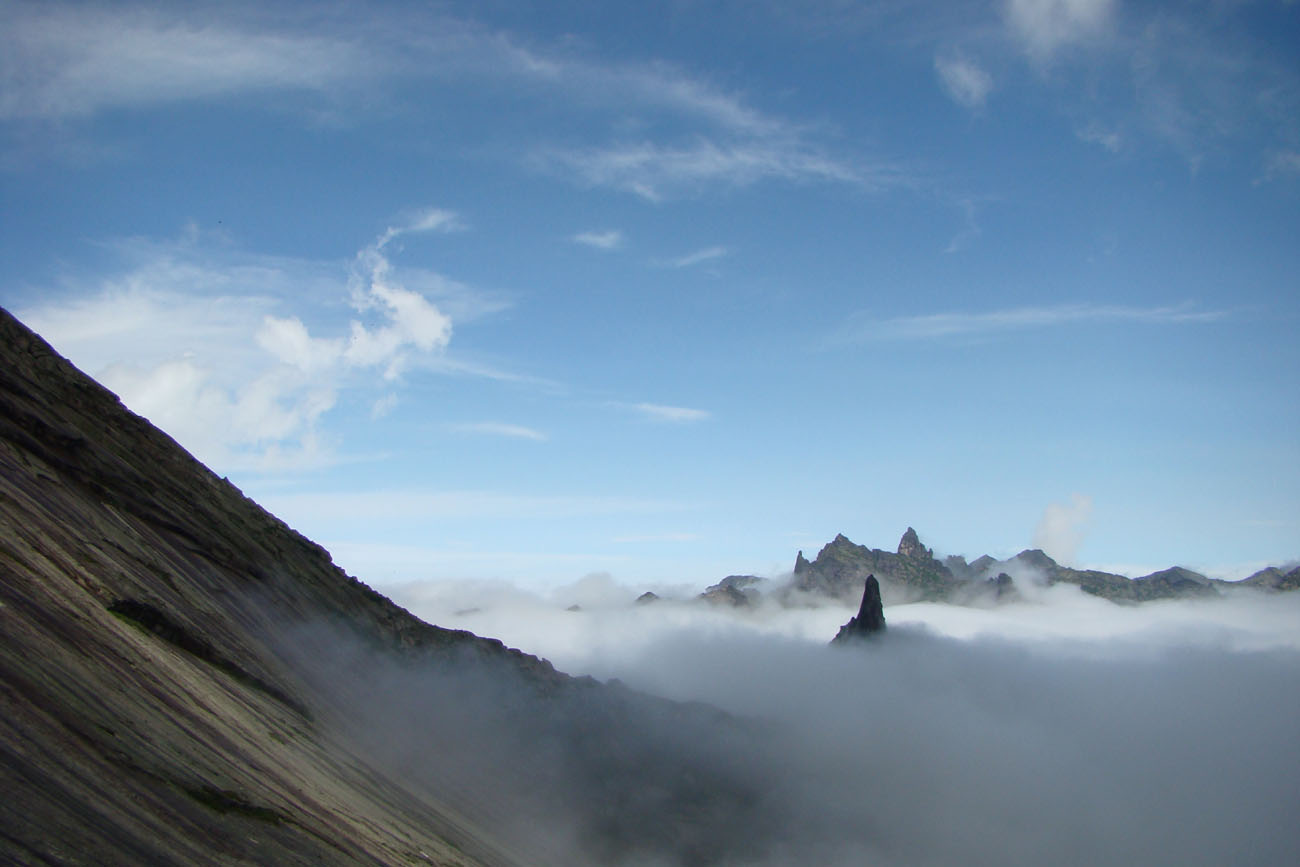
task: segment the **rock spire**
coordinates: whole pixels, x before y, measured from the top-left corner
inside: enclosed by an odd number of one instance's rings
[[[886,626],[879,583],[873,574],[867,577],[858,614],[841,628],[831,643],[845,643],[877,635],[885,631]]]

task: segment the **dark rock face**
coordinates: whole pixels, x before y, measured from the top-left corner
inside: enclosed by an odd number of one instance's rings
[[[879,583],[873,574],[865,579],[863,595],[858,614],[841,627],[831,644],[843,644],[877,636],[884,632],[886,627]]]
[[[635,605],[647,605],[657,601],[661,598],[658,595],[651,591],[647,591],[640,596],[635,600]]]

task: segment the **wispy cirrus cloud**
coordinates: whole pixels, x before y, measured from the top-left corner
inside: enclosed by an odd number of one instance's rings
[[[730,250],[724,246],[709,246],[672,259],[666,260],[664,264],[672,268],[687,268],[707,262],[723,258],[730,254]]]
[[[946,54],[935,57],[935,69],[944,90],[955,102],[967,108],[974,109],[982,108],[993,88],[993,80],[990,74],[974,62],[960,55]]]
[[[1277,151],[1269,156],[1265,165],[1264,180],[1277,180],[1281,179],[1290,180],[1300,178],[1300,151],[1291,150],[1289,151]]]
[[[447,429],[457,433],[476,435],[483,435],[537,441],[547,441],[547,436],[542,432],[530,427],[515,424],[495,422],[473,422],[471,423],[456,423],[447,425]]]
[[[652,421],[674,423],[691,423],[703,421],[712,417],[711,413],[705,410],[643,402],[621,405]]]
[[[767,180],[831,182],[872,190],[908,184],[911,176],[901,166],[884,163],[868,164],[836,157],[804,141],[787,139],[734,139],[700,137],[686,143],[670,144],[648,141],[578,149],[551,149],[538,152],[534,159],[541,165],[570,173],[583,185],[621,189],[655,203],[675,194],[689,193],[711,184],[740,187]]]
[[[344,38],[308,33],[278,32],[242,26],[234,22],[182,16],[162,8],[73,6],[13,3],[0,14],[0,47],[6,59],[0,63],[0,119],[81,117],[109,109],[147,106],[247,92],[287,89],[321,91],[372,73],[377,57]]]
[[[1112,21],[1117,3],[1113,0],[1006,0],[1004,7],[1004,18],[1013,35],[1020,40],[1031,56],[1042,61],[1064,46],[1092,38],[1103,32]]]
[[[187,101],[288,92],[313,92],[333,102],[380,92],[400,103],[399,84],[413,82],[479,92],[489,101],[502,93],[526,93],[529,100],[557,103],[568,117],[586,116],[600,130],[613,121],[641,130],[637,140],[550,142],[544,128],[515,157],[585,185],[621,189],[651,200],[696,192],[708,185],[742,186],[772,180],[848,184],[872,190],[896,184],[906,173],[898,166],[830,148],[805,126],[759,108],[744,95],[665,61],[615,62],[583,56],[569,45],[528,44],[508,33],[435,12],[382,11],[361,21],[340,8],[311,18],[284,14],[254,17],[235,10],[188,13],[163,6],[100,7],[14,3],[0,13],[0,120],[86,118],[112,109],[161,107]],[[330,110],[329,115],[346,124],[357,112]]]
[[[866,314],[855,314],[846,326],[832,337],[832,344],[840,344],[887,340],[931,340],[953,337],[982,335],[1092,323],[1142,323],[1156,325],[1207,323],[1224,318],[1229,313],[1219,310],[1199,310],[1188,304],[1152,307],[1136,307],[1116,305],[1066,304],[1046,307],[1023,307],[977,313],[953,312],[876,319]]]
[[[591,230],[577,233],[571,237],[572,242],[597,249],[608,251],[618,249],[623,246],[625,240],[622,231],[612,229],[610,230]]]

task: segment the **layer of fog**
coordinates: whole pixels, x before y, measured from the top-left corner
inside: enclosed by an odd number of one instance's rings
[[[595,574],[541,594],[501,582],[423,582],[381,588],[392,598],[428,622],[499,638],[509,645],[549,659],[564,671],[601,677],[633,678],[642,661],[657,645],[685,638],[766,636],[824,644],[856,610],[842,603],[805,599],[800,607],[778,605],[769,596],[751,609],[702,603],[688,587],[656,587],[661,598],[649,604],[634,604],[644,588],[625,586],[606,574]],[[1016,578],[1020,602],[979,605],[916,603],[886,606],[886,616],[891,628],[911,626],[938,636],[961,639],[992,638],[1021,642],[1048,652],[1123,653],[1140,646],[1194,645],[1240,651],[1285,647],[1300,650],[1300,594],[1267,594],[1242,590],[1219,598],[1152,602],[1124,606],[1087,594],[1072,585],[1039,586],[1027,576]]]
[[[978,608],[923,603],[888,607],[888,634],[857,649],[828,648],[826,642],[853,612],[840,605],[788,610],[769,603],[748,612],[681,599],[634,605],[637,590],[596,575],[542,596],[503,585],[425,584],[383,589],[428,621],[497,637],[572,673],[618,679],[634,689],[675,700],[707,702],[761,728],[762,734],[694,721],[672,736],[654,733],[669,717],[628,727],[622,744],[656,745],[637,760],[672,776],[685,773],[763,794],[759,802],[741,798],[690,827],[717,835],[717,849],[663,851],[657,863],[790,863],[797,859],[829,864],[1297,864],[1300,836],[1291,811],[1300,783],[1300,752],[1294,749],[1295,720],[1300,719],[1300,595],[1241,593],[1226,599],[1119,606],[1067,586],[1033,589],[1022,603]],[[558,769],[570,786],[586,784]]]

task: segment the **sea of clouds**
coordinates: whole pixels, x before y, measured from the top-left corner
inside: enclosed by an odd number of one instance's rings
[[[721,848],[702,861],[671,851],[651,863],[973,864],[1300,864],[1300,830],[1292,814],[1300,782],[1300,752],[1293,741],[1300,712],[1300,594],[1236,593],[1222,599],[1117,605],[1066,586],[1025,586],[1023,601],[984,608],[925,603],[886,607],[888,632],[856,648],[827,647],[827,642],[854,611],[839,604],[789,609],[767,602],[747,611],[695,601],[686,588],[655,588],[664,598],[642,606],[633,601],[645,588],[626,587],[605,575],[593,575],[566,587],[534,594],[503,583],[419,583],[382,589],[428,622],[474,631],[551,660],[561,671],[620,681],[635,690],[679,701],[704,702],[763,729],[755,742],[726,727],[692,731],[681,741],[629,729],[628,740],[656,743],[655,763],[741,776],[764,791],[763,802],[713,818]]]

